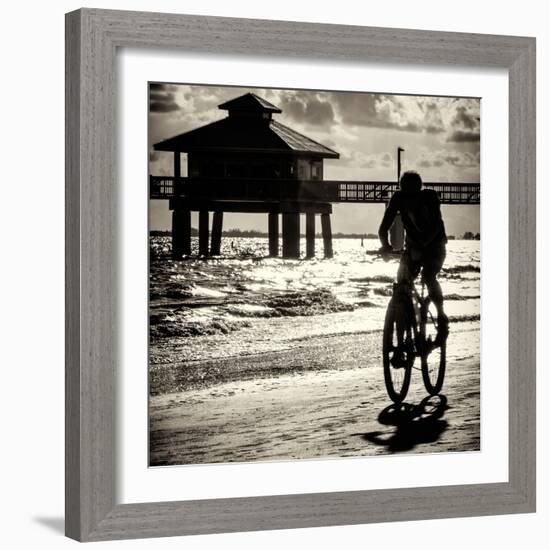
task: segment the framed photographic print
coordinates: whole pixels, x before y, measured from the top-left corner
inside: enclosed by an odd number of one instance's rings
[[[99,540],[527,512],[535,508],[535,121],[535,42],[528,38],[84,9],[67,15],[67,484],[66,493],[67,535],[78,540]]]
[[[480,451],[479,376],[480,217],[479,212],[480,99],[324,91],[266,89],[158,83],[149,84],[150,171],[150,281],[149,294],[150,466],[277,459],[345,457],[392,452]],[[391,287],[397,272],[401,281],[422,271],[419,287]],[[444,384],[454,394],[452,426],[446,421]],[[388,256],[380,252],[379,225],[389,237]],[[416,358],[424,381],[419,386],[412,377]],[[452,338],[445,337],[443,323],[453,326]],[[419,316],[407,314],[413,303]],[[186,131],[172,136],[175,126]],[[382,404],[379,414],[367,414]]]

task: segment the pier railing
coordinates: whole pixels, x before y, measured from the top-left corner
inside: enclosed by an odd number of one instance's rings
[[[300,201],[334,203],[386,203],[398,188],[398,184],[394,182],[372,181],[310,180],[237,178],[193,178],[162,176],[150,176],[150,199],[186,198],[212,200],[281,201]],[[480,204],[480,183],[439,183],[425,182],[424,186],[436,190],[443,204]]]

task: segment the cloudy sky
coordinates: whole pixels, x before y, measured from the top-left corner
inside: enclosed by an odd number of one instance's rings
[[[479,99],[394,95],[367,93],[289,90],[192,85],[151,85],[149,124],[149,170],[152,175],[172,175],[173,154],[151,150],[154,143],[227,116],[226,112],[218,109],[218,104],[251,91],[280,107],[284,112],[274,116],[281,122],[339,152],[340,159],[324,159],[325,179],[394,181],[396,177],[396,151],[398,146],[404,147],[403,168],[417,170],[425,181],[480,182],[480,103]],[[383,210],[383,205],[352,204],[335,204],[333,218],[333,232],[376,232]],[[444,206],[443,213],[449,234],[461,234],[468,230],[479,232],[479,206]],[[225,214],[224,227],[267,230],[267,215]],[[150,201],[151,229],[167,229],[171,226],[167,201]],[[182,174],[186,174],[185,158],[182,154]]]

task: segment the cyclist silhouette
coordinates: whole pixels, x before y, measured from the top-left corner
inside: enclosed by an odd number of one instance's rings
[[[388,233],[397,214],[400,213],[406,234],[405,247],[401,257],[397,275],[397,283],[414,281],[421,271],[429,296],[437,309],[438,321],[437,341],[447,337],[448,331],[448,319],[444,311],[442,289],[436,277],[443,265],[445,259],[447,238],[441,213],[439,197],[435,191],[430,189],[422,189],[422,179],[416,171],[406,171],[400,179],[400,189],[394,193],[384,214],[379,230],[379,236],[382,246],[379,253],[386,257],[393,251],[388,239]]]

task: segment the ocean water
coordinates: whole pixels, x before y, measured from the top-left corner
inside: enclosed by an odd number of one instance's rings
[[[316,241],[317,258],[312,259],[290,260],[268,258],[267,238],[222,238],[222,256],[205,260],[196,258],[173,262],[170,256],[170,237],[150,237],[150,365],[156,365],[191,362],[285,350],[304,345],[313,337],[381,331],[393,280],[397,271],[398,258],[386,262],[367,252],[376,250],[380,246],[376,239],[365,239],[362,247],[360,239],[334,239],[334,258],[323,259],[322,238]],[[446,262],[439,278],[446,299],[445,309],[450,318],[452,332],[479,330],[480,308],[480,256],[479,241],[456,241],[448,242]],[[456,357],[469,354],[466,336],[462,345],[453,346],[451,353]]]

